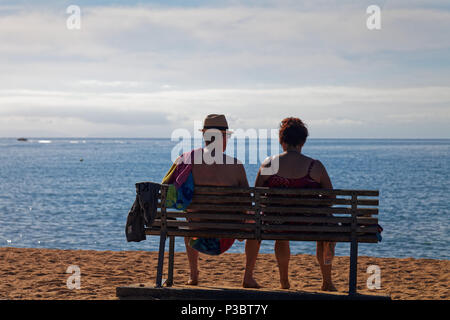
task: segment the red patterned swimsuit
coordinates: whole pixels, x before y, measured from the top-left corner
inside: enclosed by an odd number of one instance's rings
[[[310,176],[311,170],[316,160],[313,160],[309,166],[307,175],[303,177],[299,178],[287,178],[280,176],[276,174],[269,177],[264,184],[265,187],[270,187],[293,188],[307,188],[312,189],[321,188],[321,184],[317,182]]]
[[[321,184],[317,182],[310,176],[311,170],[316,160],[313,160],[309,166],[307,175],[303,177],[299,178],[288,178],[280,176],[276,174],[271,176],[265,181],[264,185],[265,187],[282,188],[302,188],[317,189],[321,188]],[[305,223],[289,222],[285,224],[294,225],[305,225]],[[282,197],[300,197],[302,196],[286,195]],[[279,224],[283,224],[281,221],[275,223]],[[309,197],[314,197],[313,195]]]

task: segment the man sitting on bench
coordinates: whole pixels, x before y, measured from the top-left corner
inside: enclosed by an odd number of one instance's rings
[[[210,114],[205,118],[202,131],[205,142],[205,147],[200,150],[201,154],[201,160],[195,153],[192,169],[192,174],[194,182],[194,186],[226,186],[249,187],[244,167],[241,162],[234,158],[224,154],[226,149],[227,141],[231,133],[228,129],[228,124],[224,115]],[[186,237],[185,242],[190,269],[190,278],[187,284],[192,285],[197,285],[199,276],[198,265],[198,258],[199,252],[191,247],[189,243],[190,238]],[[256,282],[252,279],[244,279],[244,286],[257,286]],[[255,246],[255,240],[248,240],[247,245]]]

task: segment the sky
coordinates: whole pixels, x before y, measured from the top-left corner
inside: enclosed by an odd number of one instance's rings
[[[373,0],[369,1],[327,0],[171,1],[112,1],[98,0],[46,1],[0,0],[0,137],[170,137],[174,130],[182,128],[194,132],[194,121],[201,121],[210,113],[225,113],[231,129],[276,129],[282,119],[289,116],[299,117],[307,123],[312,138],[450,138],[450,2],[441,0]],[[371,15],[366,12],[368,5],[378,5],[381,10],[381,30],[368,30],[366,22]],[[72,17],[66,8],[76,4],[81,10],[80,29],[69,29],[66,21]]]

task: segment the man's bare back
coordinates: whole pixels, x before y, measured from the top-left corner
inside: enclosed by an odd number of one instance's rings
[[[247,187],[249,186],[244,167],[237,159],[224,155],[222,164],[212,163],[214,164],[194,164],[192,171],[195,186],[201,185],[206,186],[234,186]]]

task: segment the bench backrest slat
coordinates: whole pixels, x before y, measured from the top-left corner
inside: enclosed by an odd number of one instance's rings
[[[261,188],[250,187],[246,188],[236,187],[195,186],[193,199],[186,212],[166,209],[162,202],[168,185],[162,185],[158,207],[157,219],[148,233],[155,234],[160,230],[165,230],[168,235],[222,237],[249,239],[267,239],[304,240],[309,239],[335,241],[350,241],[357,236],[359,242],[377,242],[376,236],[378,220],[378,198],[379,194],[378,190],[306,189]]]

